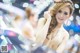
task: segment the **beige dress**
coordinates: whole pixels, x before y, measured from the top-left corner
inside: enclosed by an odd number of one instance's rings
[[[64,39],[63,32],[63,28],[62,27],[59,29],[57,29],[49,35],[48,36],[49,39],[46,38],[43,43],[45,45],[52,49],[56,50],[60,44],[61,44],[63,39]],[[57,30],[57,31],[56,32],[56,30]]]
[[[69,35],[68,32],[63,28],[63,26],[61,26],[61,28],[57,29],[49,35],[48,36],[49,39],[46,38],[47,35],[46,34],[48,34],[46,33],[47,30],[46,30],[48,27],[44,27],[44,24],[45,24],[45,19],[42,18],[42,20],[39,21],[39,26],[38,27],[40,28],[37,30],[37,33],[36,33],[36,41],[37,43],[46,45],[47,46],[50,48],[59,51],[58,53],[61,53],[64,48],[65,45],[69,37]],[[42,28],[43,26],[44,28]],[[50,20],[48,21],[49,22]],[[46,25],[47,26],[48,24]],[[44,29],[44,28],[46,28]],[[43,30],[42,29],[43,29]],[[41,30],[42,30],[42,31]]]

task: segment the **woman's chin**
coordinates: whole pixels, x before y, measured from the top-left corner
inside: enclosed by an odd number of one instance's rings
[[[63,24],[63,21],[58,21],[59,24]]]
[[[57,18],[57,22],[61,24],[64,23],[64,20],[58,19]]]

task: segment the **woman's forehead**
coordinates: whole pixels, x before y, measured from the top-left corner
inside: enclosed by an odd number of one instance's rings
[[[59,11],[60,10],[64,12],[70,12],[69,6],[68,8],[67,6],[63,8],[58,10]]]

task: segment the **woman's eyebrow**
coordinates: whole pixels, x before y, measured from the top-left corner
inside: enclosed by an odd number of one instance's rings
[[[63,12],[67,12],[67,13],[69,12],[65,11]]]

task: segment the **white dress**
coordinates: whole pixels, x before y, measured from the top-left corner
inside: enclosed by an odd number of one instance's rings
[[[43,46],[43,44],[50,48],[54,50],[58,50],[60,52],[64,49],[66,42],[69,38],[69,34],[68,33],[63,27],[62,25],[60,29],[57,29],[49,35],[48,34],[49,39],[47,41],[46,36],[48,35],[45,35],[46,33],[45,34],[46,28],[42,31],[39,31],[43,28],[41,27],[44,27],[45,22],[44,24],[45,20],[43,19],[38,22],[40,22],[39,25],[40,23],[39,27],[40,25],[39,29],[36,34],[36,41],[38,44],[42,44]],[[43,34],[43,32],[44,32],[44,33]]]

